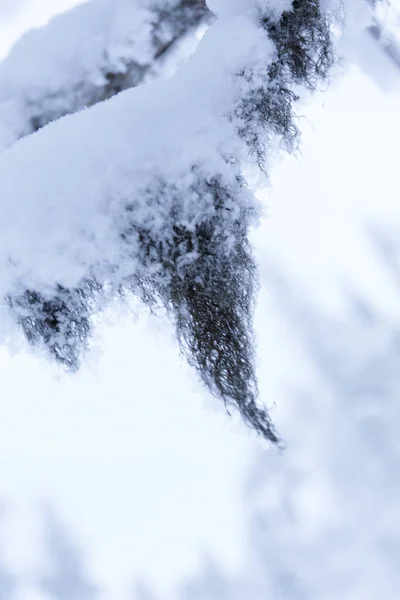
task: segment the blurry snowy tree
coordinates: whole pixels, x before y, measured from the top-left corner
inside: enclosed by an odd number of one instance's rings
[[[44,505],[42,511],[45,530],[45,545],[48,550],[49,566],[47,575],[40,578],[38,586],[49,600],[94,600],[99,597],[99,592],[96,586],[92,583],[87,575],[81,550],[71,537],[70,533],[50,506]]]
[[[0,600],[11,600],[12,597],[17,586],[17,579],[15,575],[9,567],[4,559],[4,551],[6,547],[3,531],[3,525],[7,515],[5,507],[2,501],[0,501]]]
[[[248,230],[257,220],[259,209],[249,184],[249,173],[256,168],[265,173],[270,143],[278,136],[289,151],[296,147],[298,136],[294,106],[303,89],[311,91],[326,77],[333,61],[332,28],[340,2],[323,0],[211,0],[207,3],[216,18],[200,0],[93,0],[52,21],[47,28],[26,34],[0,68],[0,148],[0,222],[7,224],[0,243],[0,296],[4,298],[3,317],[10,311],[31,344],[44,346],[66,369],[77,370],[88,342],[93,314],[119,294],[133,293],[150,306],[161,303],[173,317],[182,351],[212,393],[240,411],[244,420],[267,439],[279,441],[266,409],[259,402],[254,367],[252,319],[257,273],[248,239]],[[189,33],[214,21],[193,56],[174,77],[128,90],[156,73],[157,64]],[[96,104],[72,116],[58,118]],[[26,136],[55,119],[48,127]],[[124,91],[108,102],[99,102]]]
[[[399,7],[396,8],[395,4],[388,0],[368,0],[374,9],[374,15],[373,20],[368,29],[373,38],[377,41],[386,54],[396,66],[400,69],[400,45],[398,37],[394,30],[400,31],[400,16]]]

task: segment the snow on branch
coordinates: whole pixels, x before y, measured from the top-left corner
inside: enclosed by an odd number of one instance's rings
[[[87,344],[93,314],[111,297],[131,291],[148,304],[161,303],[172,315],[181,349],[211,392],[228,406],[238,409],[246,423],[267,439],[279,442],[266,408],[259,403],[255,373],[252,319],[257,274],[248,239],[249,227],[256,222],[259,208],[243,174],[250,161],[264,169],[269,140],[276,133],[291,147],[297,135],[292,109],[301,85],[314,89],[319,78],[325,77],[332,60],[329,14],[322,10],[318,0],[294,0],[292,4],[236,0],[231,6],[220,1],[221,15],[204,36],[194,56],[172,78],[131,89],[89,109],[60,119],[14,145],[0,155],[0,223],[4,224],[0,238],[0,296],[6,298],[4,307],[18,321],[30,343],[44,347],[67,369],[78,369]]]
[[[170,0],[166,1],[144,0],[91,0],[55,18],[45,27],[27,32],[17,43],[8,56],[0,65],[0,150],[10,145],[20,138],[35,131],[54,120],[111,97],[123,90],[138,85],[178,42],[202,23],[211,21],[212,15],[205,5],[205,0]]]

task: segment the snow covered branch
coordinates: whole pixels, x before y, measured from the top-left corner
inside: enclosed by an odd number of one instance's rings
[[[207,8],[204,0],[170,0],[166,1],[144,0],[91,0],[55,18],[45,27],[28,32],[15,46],[7,58],[0,65],[0,150],[10,145],[20,138],[35,131],[54,120],[111,97],[123,90],[137,85],[150,76],[153,69],[184,37],[192,32],[202,23],[211,22],[212,14]]]
[[[245,168],[252,162],[265,170],[270,136],[278,135],[292,148],[298,135],[292,108],[302,86],[314,90],[318,80],[326,76],[333,59],[329,15],[316,0],[275,1],[215,0],[209,6],[220,16],[205,35],[192,59],[172,78],[124,92],[85,111],[61,119],[16,143],[0,155],[0,222],[5,224],[0,243],[0,294],[32,344],[45,346],[66,368],[78,368],[88,340],[93,312],[117,294],[133,292],[148,304],[162,303],[173,317],[182,350],[210,390],[228,405],[238,409],[246,422],[269,441],[279,441],[266,409],[259,403],[254,369],[252,317],[257,275],[248,240],[249,227],[257,220],[258,205],[245,179]]]

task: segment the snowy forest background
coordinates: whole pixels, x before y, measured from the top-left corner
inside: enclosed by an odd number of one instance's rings
[[[97,324],[92,355],[77,375],[66,375],[27,348],[13,355],[9,346],[1,348],[0,453],[1,535],[0,599],[80,600],[126,598],[142,600],[264,599],[397,598],[400,581],[399,469],[400,463],[398,400],[400,377],[400,330],[398,164],[400,73],[394,49],[400,25],[397,11],[389,10],[385,26],[391,37],[386,45],[369,30],[361,2],[348,19],[348,31],[340,45],[342,61],[315,95],[301,103],[301,154],[294,157],[282,152],[270,158],[270,187],[259,192],[267,214],[252,235],[261,281],[256,310],[257,366],[261,396],[271,408],[273,419],[287,446],[284,453],[262,442],[236,418],[227,419],[224,408],[205,392],[179,354],[171,325],[161,314],[157,319],[136,303],[109,307]],[[71,2],[49,3],[37,0],[8,3],[0,2],[0,37],[3,57],[24,29],[45,23],[52,13],[70,8]],[[32,75],[16,51],[12,71],[4,60],[0,76],[30,87]],[[156,77],[169,75],[195,44],[191,37],[165,64]],[[8,146],[10,131],[3,121],[2,145]]]

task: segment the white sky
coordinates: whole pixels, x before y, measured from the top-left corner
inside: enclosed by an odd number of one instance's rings
[[[42,499],[50,501],[85,547],[94,577],[105,584],[111,598],[121,599],[137,574],[149,578],[156,589],[167,592],[210,552],[229,572],[241,565],[243,526],[242,488],[251,455],[259,451],[258,441],[238,424],[233,424],[204,392],[178,354],[169,326],[141,314],[138,319],[126,315],[115,324],[102,330],[101,355],[76,378],[61,376],[34,356],[0,354],[1,391],[0,410],[0,494],[10,505],[5,527],[6,557],[14,569],[25,575],[40,564],[37,504]],[[273,192],[264,196],[270,217],[254,235],[264,281],[257,314],[261,386],[264,397],[277,401],[275,417],[288,443],[294,438],[284,390],[292,383],[307,385],[313,380],[312,368],[307,368],[268,291],[266,273],[269,261],[278,261],[328,312],[344,313],[344,304],[338,281],[346,281],[367,294],[379,306],[397,316],[399,311],[389,280],[374,257],[361,231],[366,219],[400,222],[398,195],[399,92],[395,85],[383,91],[358,67],[352,66],[346,78],[336,81],[303,112],[312,123],[305,128],[301,159],[285,158],[272,175]],[[0,56],[28,24],[41,25],[53,12],[65,9],[72,1],[0,0]],[[310,473],[315,467],[304,440],[304,451]],[[374,70],[390,69],[380,57]]]

